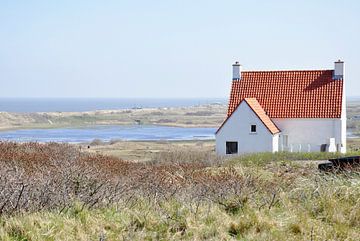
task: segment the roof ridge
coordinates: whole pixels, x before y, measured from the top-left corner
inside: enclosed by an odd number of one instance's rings
[[[318,72],[333,71],[333,69],[319,69],[315,70],[254,70],[246,71],[242,71],[242,73],[262,73],[266,72],[267,74],[267,72],[271,73],[278,72]]]

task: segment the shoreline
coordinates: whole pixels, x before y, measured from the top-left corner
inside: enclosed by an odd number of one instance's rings
[[[210,127],[214,128],[219,126],[226,117],[227,105],[207,104],[203,105],[186,107],[178,107],[130,109],[108,110],[100,110],[80,112],[46,112],[20,113],[0,112],[0,131],[4,131],[26,129],[45,129],[68,128],[76,128],[89,127],[101,125],[109,126],[110,125],[133,125],[137,124],[144,125],[155,125],[162,126],[181,127],[185,128],[190,127]]]
[[[83,129],[90,128],[94,128],[104,126],[104,127],[109,126],[138,126],[134,124],[112,124],[108,123],[110,124],[104,124],[96,125],[98,124],[90,125],[92,124],[88,125],[60,126],[61,125],[53,126],[45,126],[47,127],[36,126],[32,127],[32,126],[17,127],[5,128],[0,128],[0,132],[12,131],[21,130],[37,130],[35,129],[41,130],[62,129],[80,129],[85,128]],[[219,126],[215,125],[196,125],[176,124],[163,124],[159,123],[161,124],[151,124],[137,125],[140,126],[156,126],[169,127],[190,128],[216,128]]]

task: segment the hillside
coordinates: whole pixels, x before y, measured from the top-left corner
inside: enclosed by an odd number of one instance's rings
[[[175,240],[229,240],[233,239],[260,240],[356,240],[360,231],[360,210],[359,206],[360,192],[360,178],[356,170],[346,173],[328,174],[318,173],[315,163],[303,160],[327,159],[330,154],[294,154],[289,153],[248,155],[232,159],[222,159],[215,156],[212,152],[191,148],[156,153],[149,162],[131,162],[112,157],[84,152],[80,148],[65,144],[11,143],[0,143],[0,160],[1,164],[0,183],[1,187],[0,200],[1,223],[0,228],[0,240],[137,240],[152,239]]]

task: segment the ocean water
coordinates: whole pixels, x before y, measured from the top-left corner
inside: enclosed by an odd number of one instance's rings
[[[210,140],[215,139],[214,134],[217,128],[188,128],[148,125],[136,125],[132,126],[97,126],[85,128],[72,128],[50,129],[36,129],[18,130],[4,131],[0,132],[0,140],[3,141],[30,142],[28,141],[45,142],[55,142],[78,143],[84,143],[93,141],[94,139],[98,139],[102,141],[119,140],[146,141],[173,140]]]
[[[227,100],[220,98],[211,98],[183,99],[177,98],[167,99],[145,98],[0,98],[0,112],[55,112],[76,112],[100,110],[106,110],[136,108],[143,108],[174,107],[184,107],[197,105],[218,103],[221,104],[226,104]]]

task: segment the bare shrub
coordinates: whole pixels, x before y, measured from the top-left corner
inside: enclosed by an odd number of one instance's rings
[[[21,211],[36,211],[46,209],[57,209],[61,212],[67,209],[75,202],[80,202],[87,207],[103,206],[132,197],[156,197],[160,199],[168,199],[174,197],[182,199],[191,198],[197,195],[214,197],[214,192],[225,192],[224,187],[230,185],[229,179],[224,178],[230,173],[214,174],[208,173],[205,169],[218,160],[213,156],[204,152],[173,152],[160,154],[160,161],[149,163],[131,163],[112,157],[81,152],[78,148],[67,144],[48,143],[50,144],[30,143],[21,144],[9,142],[0,142],[0,163],[2,167],[0,171],[0,213],[10,214]],[[216,188],[212,184],[216,184]]]
[[[220,166],[224,160],[207,151],[187,148],[160,153],[154,156],[152,162],[144,163],[127,162],[118,158],[83,152],[77,147],[66,144],[48,143],[50,144],[0,142],[0,214],[6,214],[53,209],[63,213],[76,203],[81,203],[82,208],[101,207],[122,202],[128,203],[132,200],[143,199],[153,203],[175,199],[184,203],[196,203],[207,202],[219,204],[229,215],[239,212],[252,200],[252,204],[260,209],[265,207],[270,209],[278,203],[277,189],[273,183],[264,181],[252,173],[241,173],[233,167]]]
[[[356,240],[360,223],[359,194],[359,169],[333,174],[319,174],[310,167],[275,159],[283,157],[299,159],[292,155],[282,154],[278,156],[262,154],[264,160],[248,166],[252,158],[261,158],[261,154],[243,157],[244,164],[239,164],[237,159],[234,164],[219,165],[223,160],[200,148],[182,148],[154,155],[152,162],[141,163],[129,162],[117,158],[83,152],[79,148],[66,144],[48,143],[50,144],[0,142],[0,210],[3,227],[10,239],[25,240],[39,240],[30,235],[38,231],[44,239],[44,229],[49,227],[51,222],[66,219],[67,223],[56,223],[60,227],[73,224],[74,230],[106,230],[87,239],[122,237],[131,240],[144,239],[145,235],[157,233],[156,239],[187,239],[191,240],[240,238],[252,240],[260,239],[277,240],[281,231],[281,240],[303,238],[314,240],[325,234],[323,240],[332,240],[337,238]],[[13,215],[18,213],[42,211],[49,211],[34,215],[35,219],[21,218],[26,215]],[[77,232],[62,232],[66,235],[76,235]],[[25,220],[25,225],[16,220]],[[37,226],[40,219],[43,226]]]

